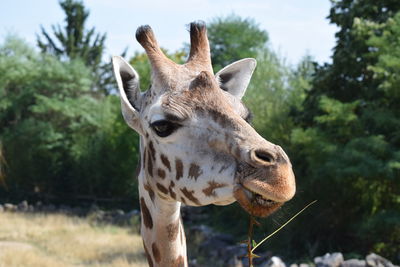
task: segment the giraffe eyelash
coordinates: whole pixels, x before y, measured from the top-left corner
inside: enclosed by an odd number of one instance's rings
[[[150,126],[156,134],[160,137],[166,137],[172,134],[177,129],[182,125],[179,125],[179,124],[171,122],[167,120],[159,120],[150,124]]]

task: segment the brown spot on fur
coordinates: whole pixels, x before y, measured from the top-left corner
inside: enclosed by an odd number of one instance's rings
[[[191,163],[189,170],[189,177],[193,177],[196,181],[197,179],[203,172],[197,164],[193,163]]]
[[[199,201],[194,195],[194,190],[189,190],[185,187],[179,190],[181,190],[181,191],[188,200],[189,198],[189,200],[197,205],[201,205]]]
[[[165,179],[166,174],[165,171],[159,168],[158,168],[157,173],[158,175],[161,179]]]
[[[179,218],[177,221],[167,225],[166,230],[167,228],[167,236],[169,241],[171,242],[176,240],[179,232]]]
[[[163,193],[164,194],[168,194],[169,190],[168,192],[168,189],[161,184],[160,183],[156,183],[156,185],[159,191]]]
[[[155,195],[154,191],[148,183],[146,183],[144,184],[144,188],[149,194],[150,198],[154,204],[154,199]]]
[[[169,200],[169,198],[165,195],[159,192],[157,192],[158,197],[164,200]]]
[[[213,180],[208,182],[209,186],[206,188],[202,190],[204,194],[208,197],[212,197],[210,196],[216,197],[215,189],[220,188],[227,186],[227,185],[222,183],[218,183]]]
[[[152,245],[152,250],[154,258],[157,263],[160,263],[161,259],[160,251],[159,250],[156,244],[154,242]]]
[[[160,158],[165,167],[171,172],[171,167],[170,162],[167,157],[163,154],[161,154]]]
[[[183,177],[183,165],[181,160],[180,159],[176,159],[175,163],[176,171],[176,180],[178,180]]]
[[[224,128],[230,128],[237,129],[238,127],[232,118],[231,118],[225,114],[218,110],[214,109],[210,109],[209,111],[208,109],[208,113],[212,119],[214,121]]]
[[[148,145],[150,154],[154,162],[156,159],[156,154],[153,143],[151,140]]]
[[[149,209],[148,209],[144,199],[145,198],[141,197],[140,202],[142,216],[143,222],[146,228],[152,229],[153,227],[153,222]]]
[[[185,204],[186,205],[187,204],[185,199],[182,197],[181,198],[181,202]]]
[[[151,178],[152,176],[153,178],[153,160],[151,155],[150,150],[147,150],[148,154],[147,152],[147,171]]]
[[[170,194],[173,199],[176,199],[176,195],[173,189],[173,188],[175,185],[173,181],[171,181],[171,182],[168,189]]]
[[[177,259],[173,260],[172,265],[170,266],[175,267],[184,267],[185,261],[184,262],[184,258],[183,256],[179,256]]]
[[[143,245],[145,253],[149,266],[149,267],[153,267],[154,266],[151,256],[148,251],[146,246],[143,241]]]

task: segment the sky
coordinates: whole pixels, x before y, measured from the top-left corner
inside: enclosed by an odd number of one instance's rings
[[[269,45],[291,64],[297,64],[305,54],[310,54],[318,63],[331,62],[330,58],[335,41],[334,34],[338,29],[325,18],[329,15],[330,0],[309,0],[305,1],[293,0],[141,0],[83,0],[84,4],[90,11],[87,27],[96,27],[97,32],[107,33],[106,48],[106,53],[110,55],[119,55],[128,46],[128,57],[135,51],[144,51],[134,38],[135,30],[141,25],[147,24],[151,26],[157,37],[159,44],[170,51],[174,51],[182,47],[184,43],[189,42],[189,35],[187,31],[187,24],[198,19],[209,23],[215,17],[223,17],[233,13],[244,18],[253,18],[260,28],[269,32]],[[36,34],[40,32],[40,24],[51,33],[51,25],[63,23],[64,15],[57,0],[10,0],[3,2],[0,12],[0,43],[10,33],[15,33],[33,45],[36,45]]]

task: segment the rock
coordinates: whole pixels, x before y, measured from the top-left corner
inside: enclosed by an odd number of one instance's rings
[[[243,262],[242,264],[242,260],[238,259],[240,258],[235,257],[231,258],[227,263],[226,266],[229,267],[244,267]]]
[[[199,248],[199,252],[209,258],[214,258],[216,259],[222,257],[220,256],[224,256],[224,258],[232,256],[224,254],[225,250],[226,247],[230,245],[229,243],[223,241],[216,238],[211,237],[206,240],[200,244]]]
[[[92,203],[89,209],[88,213],[91,213],[96,212],[101,210],[97,204],[93,203],[93,205]]]
[[[229,245],[222,249],[220,257],[224,262],[228,262],[232,259],[238,259],[238,260],[242,258],[246,255],[247,251],[247,246],[244,244],[240,244],[236,245]]]
[[[297,264],[294,263],[289,266],[290,267],[312,267],[310,265],[306,263],[303,263]]]
[[[366,256],[366,265],[369,267],[394,267],[394,265],[388,260],[374,253],[372,253]]]
[[[17,207],[14,205],[9,203],[5,203],[4,206],[4,211],[9,212],[13,212],[17,211]]]
[[[364,260],[352,259],[348,259],[350,260],[347,260],[341,263],[340,267],[365,267],[366,265],[366,261]]]
[[[55,205],[51,204],[48,205],[43,207],[43,210],[46,212],[50,212],[50,213],[58,211],[57,210],[57,209]]]
[[[17,207],[18,211],[23,212],[27,212],[29,208],[28,202],[25,200],[26,201],[22,201],[20,204],[19,203]]]
[[[200,239],[200,241],[206,240],[208,238],[213,235],[213,230],[209,227],[204,225],[200,225],[198,226],[194,226],[189,229],[191,235],[192,233],[193,235],[197,236],[195,237]]]
[[[274,256],[270,258],[265,265],[261,265],[264,267],[286,267],[286,264],[278,257],[276,256]]]
[[[3,204],[2,206],[0,203],[0,212],[3,212],[4,210]]]
[[[190,259],[188,262],[188,267],[199,267],[201,266],[197,263],[197,259]]]
[[[112,223],[121,226],[129,226],[136,222],[139,222],[138,218],[134,218],[139,216],[138,212],[134,210],[135,211],[127,212],[129,213],[125,213],[122,211],[117,213],[113,213],[112,216],[113,218]]]
[[[339,267],[340,265],[344,260],[342,253],[331,253],[333,254],[328,253],[323,256],[314,258],[314,263],[315,263],[317,267]]]

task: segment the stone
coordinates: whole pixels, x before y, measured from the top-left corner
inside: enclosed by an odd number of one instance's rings
[[[26,201],[22,201],[20,204],[19,203],[17,207],[18,211],[23,212],[27,212],[29,208],[28,202],[25,200]]]
[[[306,263],[302,263],[298,264],[294,263],[289,266],[290,267],[312,267],[308,264]]]
[[[390,262],[390,261],[374,253],[372,253],[366,256],[366,265],[369,267],[394,267],[395,265]]]
[[[244,267],[243,263],[242,262],[239,258],[235,257],[232,258],[228,261],[226,266],[229,267]]]
[[[29,205],[28,208],[28,212],[34,212],[35,211],[35,207],[33,205]]]
[[[333,254],[327,253],[322,257],[318,257],[314,258],[314,262],[316,266],[317,267],[339,267],[340,265],[344,260],[342,253],[337,253],[339,252],[335,253],[331,253]]]
[[[242,258],[246,255],[247,251],[247,246],[244,244],[239,244],[237,245],[228,245],[222,248],[221,252],[219,256],[225,262],[229,261],[232,259],[238,259],[238,260]]]
[[[366,261],[364,260],[354,259],[351,259],[347,260],[341,263],[340,267],[366,267]]]
[[[56,212],[57,209],[55,205],[51,204],[48,205],[44,207],[44,211],[52,213],[52,212]]]
[[[286,267],[286,265],[279,257],[275,256],[273,256],[273,258],[272,256],[265,265],[261,265],[264,267]]]
[[[2,206],[0,203],[0,212],[3,212],[4,210],[3,204]]]
[[[9,203],[5,203],[4,206],[4,211],[9,212],[15,212],[17,209],[18,208],[14,205]]]

